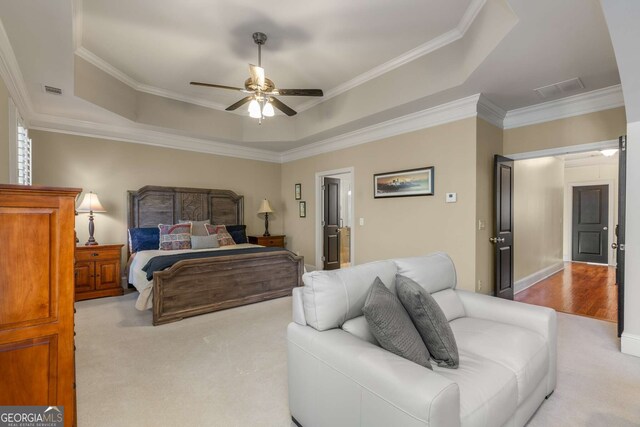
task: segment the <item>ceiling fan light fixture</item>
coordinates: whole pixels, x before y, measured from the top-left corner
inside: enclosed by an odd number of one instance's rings
[[[249,104],[248,110],[250,117],[254,118],[258,118],[258,119],[262,117],[261,110],[259,102],[255,99],[253,99]]]
[[[262,112],[263,116],[266,117],[272,117],[276,114],[275,113],[272,103],[267,101],[264,106]]]

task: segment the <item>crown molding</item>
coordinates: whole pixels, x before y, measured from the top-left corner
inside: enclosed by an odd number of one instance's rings
[[[283,163],[347,148],[398,135],[476,116],[478,101],[481,95],[477,94],[431,108],[373,125],[284,152],[281,159]]]
[[[20,69],[16,58],[7,34],[0,19],[0,76],[5,83],[8,91],[24,121],[29,125],[29,118],[34,109]]]
[[[166,130],[158,130],[133,126],[125,126],[99,123],[44,114],[36,114],[31,117],[30,129],[113,140],[190,151],[254,160],[276,163],[281,163],[281,156],[276,152],[235,145],[229,143],[191,137],[167,133]]]
[[[624,102],[621,85],[615,85],[609,87],[552,101],[518,109],[508,111],[504,119],[504,129],[510,129],[590,113],[624,106]]]
[[[488,122],[501,129],[503,128],[503,122],[507,112],[492,102],[485,96],[481,94],[478,103],[477,109],[478,117]]]
[[[200,98],[186,95],[176,92],[141,83],[131,77],[84,47],[81,46],[76,49],[75,54],[79,57],[85,60],[99,69],[108,74],[137,91],[167,98],[217,110],[224,110],[227,106],[223,104]]]
[[[335,87],[325,91],[323,97],[309,100],[301,104],[297,107],[297,112],[302,112],[311,108],[325,101],[363,84],[395,69],[430,53],[456,41],[463,37],[478,14],[487,1],[485,0],[472,0],[462,17],[457,26],[451,30],[403,54],[369,70]]]

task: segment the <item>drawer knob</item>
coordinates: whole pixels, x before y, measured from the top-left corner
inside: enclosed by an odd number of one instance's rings
[[[90,255],[95,257],[100,255],[98,254],[100,253],[95,253],[95,252]]]

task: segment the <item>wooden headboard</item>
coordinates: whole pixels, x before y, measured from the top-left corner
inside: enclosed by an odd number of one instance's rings
[[[230,190],[151,186],[145,186],[136,191],[128,191],[128,228],[141,227],[155,227],[159,224],[176,224],[180,220],[210,220],[212,224],[227,225],[244,224],[243,215],[243,197]]]

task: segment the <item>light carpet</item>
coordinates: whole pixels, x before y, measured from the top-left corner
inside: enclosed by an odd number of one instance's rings
[[[76,303],[76,344],[77,386],[79,426],[290,426],[287,400],[286,327],[291,317],[291,298],[283,298],[196,317],[157,327],[151,326],[151,313],[134,310],[137,292],[120,297],[98,299]],[[558,385],[554,394],[540,407],[528,426],[592,426],[623,427],[640,425],[640,358],[620,354],[614,323],[558,313],[559,332]]]

